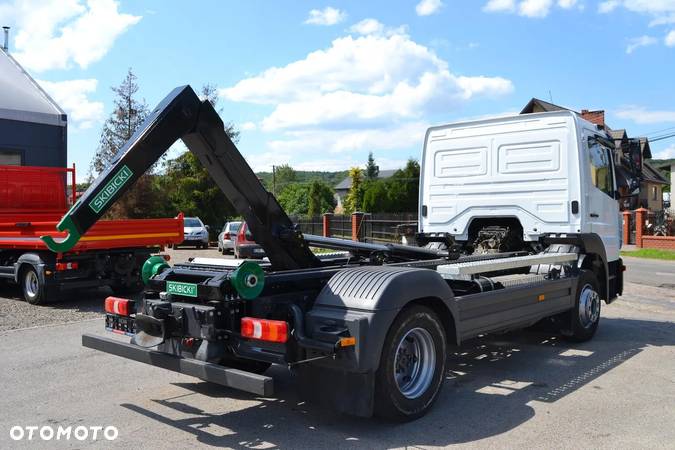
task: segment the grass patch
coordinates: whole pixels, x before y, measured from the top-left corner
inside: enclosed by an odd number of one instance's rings
[[[664,260],[675,260],[675,251],[667,250],[655,249],[644,248],[634,251],[621,251],[621,255],[624,256],[646,258]]]

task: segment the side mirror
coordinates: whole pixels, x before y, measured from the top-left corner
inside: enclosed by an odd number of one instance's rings
[[[209,225],[205,225],[205,229],[208,231],[210,231],[210,226]]]

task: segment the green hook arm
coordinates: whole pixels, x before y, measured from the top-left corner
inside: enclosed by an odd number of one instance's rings
[[[52,236],[47,235],[39,237],[51,251],[58,253],[67,252],[75,246],[80,239],[81,235],[78,231],[70,215],[66,215],[57,225],[56,227],[58,231],[68,231],[68,236],[63,241],[59,242],[55,241]]]

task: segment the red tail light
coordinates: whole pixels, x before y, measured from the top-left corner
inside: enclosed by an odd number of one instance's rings
[[[105,310],[107,313],[120,315],[124,316],[128,316],[135,311],[135,303],[133,300],[115,297],[110,296],[106,298],[105,303]]]
[[[273,320],[259,319],[248,317],[241,318],[241,334],[243,337],[273,342],[285,343],[288,338],[288,326],[287,322]]]
[[[72,270],[76,270],[79,268],[79,264],[76,262],[57,262],[56,265],[56,270],[59,271]]]
[[[224,239],[230,240],[231,239],[231,235],[230,232],[226,232],[225,234],[224,232]]]

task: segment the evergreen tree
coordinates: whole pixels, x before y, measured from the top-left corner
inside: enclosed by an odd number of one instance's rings
[[[369,180],[374,180],[378,178],[379,172],[379,166],[376,165],[375,162],[372,151],[368,154],[368,159],[366,167],[366,178]]]
[[[130,67],[127,73],[120,85],[112,88],[115,94],[114,108],[109,118],[105,121],[101,134],[98,149],[91,162],[90,173],[93,177],[100,175],[112,161],[120,150],[133,135],[148,115],[149,109],[144,99],[139,99],[137,94],[139,89],[136,76]],[[166,196],[158,187],[154,175],[144,173],[129,190],[112,205],[106,216],[113,219],[120,218],[130,218],[159,217],[165,215]]]

